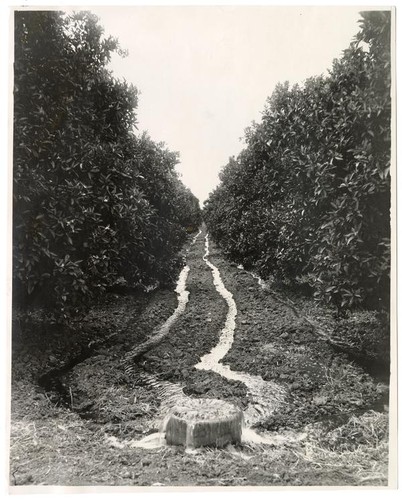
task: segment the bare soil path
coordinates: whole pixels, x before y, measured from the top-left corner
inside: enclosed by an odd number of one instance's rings
[[[211,270],[204,261],[205,243],[203,232],[190,248],[186,260],[189,270],[186,285],[190,297],[185,309],[160,343],[132,364],[128,373],[122,361],[131,349],[150,338],[175,310],[177,303],[175,291],[158,290],[146,295],[124,297],[111,294],[106,302],[93,309],[77,331],[47,335],[39,334],[40,325],[33,324],[32,331],[20,333],[13,341],[12,410],[10,484],[23,487],[27,485],[237,486],[310,485],[387,485],[387,433],[386,388],[316,335],[312,327],[266,290],[262,289],[250,274],[227,261],[211,242],[209,261],[218,268],[225,287],[230,291],[237,306],[236,326],[232,346],[222,361],[233,371],[248,373],[279,387],[284,397],[271,413],[255,419],[254,430],[271,441],[269,445],[241,444],[220,449],[200,449],[190,455],[181,445],[151,449],[132,447],[133,443],[157,431],[166,406],[168,387],[180,387],[188,397],[228,400],[244,410],[257,407],[252,395],[240,380],[231,380],[213,371],[196,369],[195,365],[217,345],[227,317],[228,305],[215,287]]]

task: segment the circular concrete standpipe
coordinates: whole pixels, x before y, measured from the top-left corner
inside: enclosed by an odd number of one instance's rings
[[[190,448],[195,448],[205,446],[223,447],[225,444],[240,442],[241,438],[243,419],[242,411],[233,405],[224,401],[213,399],[192,399],[184,404],[173,407],[165,421],[165,433],[166,443],[172,445],[183,445]]]

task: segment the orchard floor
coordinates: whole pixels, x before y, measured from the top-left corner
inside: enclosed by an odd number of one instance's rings
[[[271,445],[237,444],[222,449],[202,448],[191,454],[179,445],[154,449],[131,448],[128,443],[157,431],[162,417],[159,412],[165,381],[180,384],[187,395],[199,398],[216,398],[231,401],[244,410],[252,402],[243,383],[227,380],[212,372],[195,370],[194,365],[217,344],[227,313],[227,304],[214,287],[211,271],[203,260],[205,234],[201,234],[189,251],[186,259],[190,269],[186,286],[190,293],[187,308],[161,344],[149,352],[127,373],[122,364],[123,354],[151,336],[154,329],[165,321],[176,307],[177,299],[174,290],[158,290],[148,294],[129,296],[109,294],[104,303],[92,309],[77,329],[66,332],[42,331],[41,325],[33,323],[30,331],[15,333],[13,342],[10,458],[10,485],[24,487],[30,485],[91,486],[369,486],[386,486],[388,479],[388,408],[386,383],[379,382],[317,335],[312,326],[269,291],[262,289],[251,275],[225,259],[218,248],[211,244],[210,261],[219,268],[225,287],[232,293],[238,309],[234,342],[223,362],[235,370],[257,375],[276,382],[286,391],[285,402],[270,416],[257,423],[255,430],[274,439]]]

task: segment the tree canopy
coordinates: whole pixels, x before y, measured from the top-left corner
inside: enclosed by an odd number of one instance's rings
[[[178,253],[186,237],[186,227],[199,225],[201,214],[197,198],[182,184],[174,168],[179,156],[146,135],[135,135],[138,90],[127,82],[117,80],[107,66],[113,52],[120,51],[118,41],[112,37],[105,37],[97,18],[88,11],[68,15],[53,11],[17,11],[15,16],[14,117],[13,258],[13,290],[15,302],[21,306],[36,305],[45,308],[56,321],[68,321],[107,288],[119,284],[135,287],[172,282],[181,263]]]
[[[329,74],[310,78],[301,85],[278,84],[264,109],[261,123],[255,123],[245,131],[246,148],[223,169],[220,184],[207,200],[204,215],[211,234],[232,258],[258,270],[262,276],[274,275],[293,284],[304,283],[313,288],[316,298],[333,303],[341,310],[361,306],[380,309],[389,307],[390,235],[390,163],[391,141],[390,130],[391,106],[390,11],[361,12],[360,30],[341,58],[334,61]]]

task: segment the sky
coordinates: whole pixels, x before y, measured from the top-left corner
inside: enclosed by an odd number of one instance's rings
[[[176,168],[182,175],[182,180],[203,203],[218,182],[218,173],[232,155],[237,155],[245,145],[241,140],[245,130],[254,120],[259,122],[266,100],[278,82],[302,83],[308,77],[325,73],[331,66],[333,59],[341,56],[358,30],[359,7],[342,7],[204,6],[127,7],[91,7],[105,29],[105,33],[118,37],[122,49],[128,50],[129,55],[125,59],[115,54],[110,66],[116,76],[134,84],[140,92],[137,113],[139,131],[147,130],[153,140],[165,143],[169,150],[180,152],[180,163]]]

